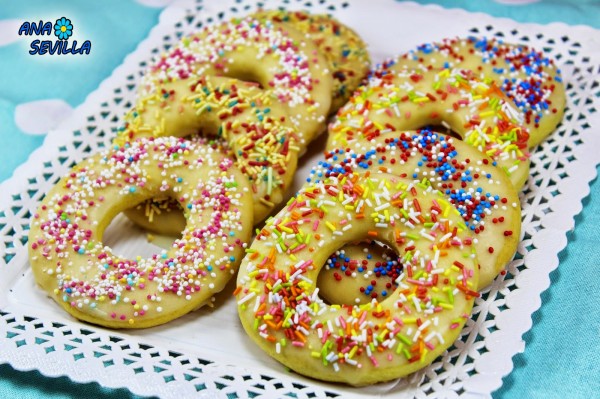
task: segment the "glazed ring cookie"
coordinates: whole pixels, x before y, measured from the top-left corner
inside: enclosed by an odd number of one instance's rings
[[[180,43],[167,53],[161,56],[146,72],[141,83],[138,104],[159,95],[164,82],[204,76],[225,76],[260,84],[264,91],[263,98],[267,106],[285,108],[291,121],[298,130],[306,143],[325,129],[326,119],[330,108],[333,80],[326,61],[312,42],[305,39],[305,35],[289,26],[277,22],[266,20],[261,21],[251,16],[231,20],[220,24],[207,26],[199,32],[183,38]]]
[[[213,295],[222,290],[235,273],[252,232],[252,198],[246,178],[233,165],[231,160],[207,147],[172,137],[134,141],[126,146],[99,153],[79,163],[49,191],[32,220],[29,236],[29,257],[36,281],[63,308],[78,319],[113,328],[143,328],[162,324],[181,316],[210,301]],[[118,255],[102,243],[104,229],[119,212],[157,194],[165,194],[177,199],[185,211],[187,227],[170,248],[148,258],[127,259]]]
[[[373,173],[382,172],[413,179],[422,187],[436,190],[445,196],[450,203],[456,207],[476,239],[472,248],[476,252],[479,263],[479,289],[486,287],[505,267],[515,254],[520,239],[521,221],[521,209],[518,194],[506,175],[493,165],[489,158],[474,148],[457,139],[427,130],[422,130],[417,132],[387,133],[368,142],[357,143],[352,149],[339,149],[326,153],[325,160],[320,162],[311,172],[307,182],[313,182],[340,173],[369,170]],[[333,287],[327,291],[334,291],[323,295],[336,295]],[[353,284],[361,284],[360,280]]]
[[[224,77],[207,76],[200,78],[192,78],[162,83],[159,91],[154,96],[150,96],[138,101],[137,108],[131,112],[131,119],[120,132],[115,141],[120,144],[139,136],[157,137],[168,135],[185,137],[195,132],[200,132],[205,136],[213,136],[225,139],[237,166],[249,179],[254,197],[254,219],[257,223],[270,213],[274,207],[282,201],[292,181],[297,162],[299,137],[295,129],[286,123],[286,114],[281,108],[269,104],[264,92],[255,84]]]
[[[350,305],[367,303],[373,299],[382,300],[394,291],[398,285],[396,281],[403,269],[401,261],[390,247],[373,240],[356,243],[350,243],[341,248],[328,258],[318,277],[317,284],[321,297],[330,304]]]
[[[346,105],[339,110],[335,120],[329,127],[327,150],[350,147],[388,132],[412,130],[434,125],[441,125],[459,135],[464,141],[488,155],[509,175],[511,181],[518,190],[522,187],[529,175],[528,131],[522,124],[522,115],[502,93],[493,81],[482,81],[468,70],[415,71],[407,72],[393,61],[388,61],[372,73],[367,84],[359,88]]]
[[[471,310],[475,298],[478,274],[475,257],[470,248],[471,236],[462,219],[454,207],[438,195],[425,192],[410,182],[392,175],[380,174],[370,176],[366,174],[345,174],[304,186],[282,211],[268,220],[248,250],[240,268],[235,294],[242,323],[249,336],[272,357],[298,373],[322,380],[342,382],[359,386],[397,378],[424,367],[430,363],[455,341]],[[317,276],[330,254],[347,243],[368,238],[379,240],[391,246],[401,257],[405,271],[398,278],[399,287],[382,302],[375,300],[362,306],[344,307],[327,305],[319,296],[316,287]]]
[[[370,59],[366,44],[357,33],[331,16],[324,14],[312,14],[302,11],[266,10],[255,13],[254,17],[261,19],[269,19],[280,22],[291,24],[295,29],[308,35],[317,46],[319,50],[327,60],[333,76],[333,96],[330,114],[335,113],[341,106],[345,104],[367,75],[370,67]]]
[[[526,126],[530,134],[528,143],[530,147],[537,145],[553,132],[562,119],[566,100],[566,96],[561,74],[554,61],[543,53],[525,45],[510,44],[491,38],[480,38],[471,37],[464,39],[445,39],[438,43],[424,44],[402,56],[397,62],[408,69],[418,68],[422,70],[428,70],[444,68],[472,69],[481,79],[491,78],[495,80],[498,86],[513,102],[516,107],[524,114]]]

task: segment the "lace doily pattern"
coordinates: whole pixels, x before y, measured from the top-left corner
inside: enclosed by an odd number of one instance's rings
[[[366,392],[383,396],[427,398],[490,395],[512,369],[512,356],[523,349],[522,335],[532,327],[531,314],[541,306],[540,293],[550,285],[549,273],[558,266],[558,252],[567,245],[566,232],[574,226],[574,216],[582,210],[581,200],[589,193],[589,183],[595,176],[599,157],[600,139],[592,131],[592,126],[600,127],[600,46],[589,38],[599,33],[584,27],[527,25],[456,10],[383,0],[349,3],[324,0],[312,2],[289,0],[260,2],[240,0],[207,3],[199,0],[178,2],[163,11],[159,24],[141,44],[59,129],[49,133],[42,147],[0,187],[3,196],[0,200],[0,331],[0,362],[7,362],[17,369],[37,369],[47,376],[66,375],[78,382],[96,381],[108,387],[126,387],[136,394],[181,397],[202,393],[228,398],[255,397],[327,398],[357,397]],[[401,45],[407,50],[420,43],[447,36],[485,35],[542,49],[558,61],[566,84],[568,105],[563,122],[549,139],[533,150],[531,174],[521,197],[523,212],[523,236],[516,257],[476,303],[472,316],[458,341],[429,367],[404,379],[363,390],[311,381],[284,370],[247,342],[241,327],[230,333],[233,338],[232,349],[213,358],[209,342],[203,342],[192,334],[174,343],[169,333],[172,328],[180,335],[186,335],[185,323],[210,323],[213,317],[221,317],[234,325],[236,321],[235,306],[217,303],[216,308],[184,319],[177,325],[135,334],[106,330],[80,323],[62,314],[58,308],[48,305],[40,293],[24,302],[18,291],[24,288],[35,290],[27,259],[27,236],[30,219],[44,193],[76,162],[106,147],[121,124],[121,117],[134,102],[136,83],[150,59],[173,46],[183,35],[203,26],[253,11],[260,6],[269,8],[284,7],[331,13],[358,30],[373,47],[375,61],[398,54],[397,49],[387,48],[374,29],[361,25],[375,20],[360,17],[371,13],[376,16],[393,7],[393,15],[402,15],[409,27],[388,26],[387,36],[419,24],[422,18],[444,15],[451,25],[437,31],[435,26],[422,37],[416,35]],[[316,150],[308,155],[298,173],[301,178],[320,155]],[[260,357],[253,365],[242,358]]]

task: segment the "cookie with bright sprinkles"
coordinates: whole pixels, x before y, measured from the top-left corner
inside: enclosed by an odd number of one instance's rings
[[[77,164],[48,192],[32,219],[28,241],[30,262],[37,283],[65,310],[78,319],[113,328],[145,328],[168,322],[210,302],[213,295],[221,291],[237,270],[252,230],[252,198],[247,180],[230,159],[206,146],[193,143],[179,138],[168,137],[143,139],[96,154]],[[187,224],[180,238],[174,241],[170,248],[147,258],[126,258],[116,254],[102,242],[104,229],[118,213],[160,193],[177,199],[184,210]]]
[[[528,145],[532,147],[538,144],[554,131],[562,119],[566,101],[566,95],[561,72],[555,61],[548,55],[527,45],[506,43],[501,39],[480,37],[469,37],[467,38],[446,38],[439,42],[425,43],[399,57],[398,63],[407,69],[434,70],[453,68],[470,69],[482,80],[493,79],[498,87],[511,99],[513,103],[524,115],[524,125],[528,128],[529,134]]]
[[[505,173],[495,166],[493,161],[475,148],[455,138],[426,129],[420,131],[387,133],[368,141],[357,141],[352,148],[343,148],[327,152],[324,160],[312,169],[307,179],[309,183],[329,178],[333,175],[364,171],[393,174],[405,178],[413,179],[424,190],[436,190],[458,209],[467,227],[474,235],[473,251],[477,253],[480,271],[478,288],[483,288],[490,284],[497,275],[502,272],[517,250],[521,228],[521,209],[518,194]]]
[[[334,113],[345,103],[367,75],[370,67],[370,58],[366,44],[354,30],[329,15],[323,14],[314,14],[304,11],[274,10],[262,10],[252,15],[260,19],[268,19],[289,24],[296,29],[306,34],[316,45],[328,62],[333,78],[332,104],[329,113]]]
[[[371,73],[367,83],[358,89],[347,104],[340,109],[329,127],[327,150],[358,146],[379,136],[394,132],[418,129],[428,126],[440,126],[457,134],[467,143],[492,158],[495,163],[503,169],[518,190],[523,186],[529,175],[528,131],[524,124],[524,116],[504,94],[493,80],[483,80],[470,70],[454,69],[428,70],[408,69],[393,59],[381,64]]]
[[[349,172],[305,185],[280,213],[269,219],[249,248],[240,268],[235,295],[242,325],[252,340],[269,355],[298,373],[322,380],[342,382],[358,386],[394,379],[409,374],[430,364],[457,339],[477,296],[478,273],[476,256],[471,251],[473,240],[470,232],[456,208],[437,194],[425,191],[409,180],[386,174],[356,174]],[[318,274],[330,254],[347,243],[364,239],[376,239],[389,245],[401,256],[403,270],[397,279],[398,288],[381,302],[374,300],[363,305],[348,306],[328,305],[319,296],[316,284]]]
[[[398,256],[390,247],[375,240],[348,244],[333,253],[327,260],[318,277],[317,284],[321,297],[330,304],[348,305],[363,304],[369,302],[373,299],[382,300],[395,291],[398,285],[396,281],[403,269],[402,264]]]

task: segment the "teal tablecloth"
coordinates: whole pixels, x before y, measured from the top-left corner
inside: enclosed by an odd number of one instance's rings
[[[23,1],[0,0],[0,77],[0,176],[0,181],[7,179],[43,141],[43,132],[57,124],[110,74],[147,34],[157,22],[161,9],[143,5],[169,2],[152,0],[91,2],[60,0],[49,2],[43,0]],[[584,210],[576,219],[576,228],[569,236],[569,245],[560,255],[560,266],[551,276],[552,286],[542,295],[543,307],[533,315],[534,326],[524,337],[526,344],[525,352],[514,357],[514,370],[504,381],[503,387],[493,394],[494,398],[600,398],[600,291],[595,277],[600,273],[600,250],[598,246],[600,230],[600,185],[596,180],[591,187],[591,195],[584,200]],[[586,24],[600,29],[600,2],[589,0],[553,0],[531,1],[524,5],[507,5],[510,1],[439,0],[435,1],[420,0],[421,3],[436,3],[446,7],[457,7],[526,22],[546,23],[558,20],[570,24]],[[101,387],[97,384],[76,384],[64,377],[55,379],[46,378],[38,372],[19,372],[6,365],[0,365],[0,398],[73,398],[86,397],[126,398],[135,396],[125,389],[114,390]],[[79,56],[76,62],[68,62],[64,58],[50,62],[27,55],[30,39],[17,37],[14,32],[22,21],[55,20],[63,15],[74,20],[74,37],[93,42],[90,56]],[[38,116],[34,118],[20,117],[32,111]],[[565,314],[576,316],[567,322]],[[580,325],[574,330],[573,319]]]

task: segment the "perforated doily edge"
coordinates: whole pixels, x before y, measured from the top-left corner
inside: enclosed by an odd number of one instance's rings
[[[580,30],[583,33],[593,34],[598,32],[598,30],[588,25],[582,24],[567,24],[563,22],[551,22],[547,23],[527,22],[522,22],[514,20],[510,18],[493,16],[484,12],[478,11],[471,11],[453,7],[445,7],[441,5],[432,3],[426,4],[417,3],[413,1],[407,1],[403,3],[413,6],[428,8],[434,10],[442,10],[445,12],[451,12],[459,14],[457,15],[476,17],[482,17],[486,19],[492,18],[496,22],[516,24],[520,26],[535,27],[564,28]],[[403,0],[395,0],[398,2]]]
[[[577,186],[572,188],[580,194],[577,208],[567,207],[569,214],[562,217],[560,227],[545,226],[543,234],[556,243],[556,252],[553,256],[553,262],[546,267],[543,282],[538,279],[534,283],[523,275],[518,276],[516,280],[521,292],[525,292],[529,301],[525,304],[520,304],[519,312],[503,311],[504,318],[517,313],[522,320],[521,329],[517,333],[511,321],[511,330],[503,329],[501,323],[498,330],[493,332],[494,340],[502,341],[504,350],[486,352],[476,363],[493,362],[495,369],[491,372],[479,372],[464,381],[466,395],[477,395],[490,396],[492,392],[501,386],[503,377],[509,374],[514,367],[512,357],[524,349],[523,334],[532,328],[532,314],[541,307],[540,295],[550,286],[550,273],[558,267],[558,257],[567,245],[567,232],[575,227],[575,218],[583,209],[582,202],[590,193],[590,182],[596,178],[597,166],[600,162],[600,154],[592,150],[600,147],[600,141],[597,136],[591,135],[591,129],[583,133],[583,140],[587,145],[578,147],[580,151],[577,160],[569,164],[569,169],[586,175],[586,179],[569,177],[565,181]],[[73,115],[58,128],[48,134],[42,146],[32,153],[25,163],[15,170],[13,176],[0,185],[1,192],[15,192],[15,187],[23,186],[23,176],[32,174],[32,164],[40,168],[40,163],[36,164],[35,159],[42,155],[47,144],[63,131],[78,125],[88,109],[92,109],[99,104],[106,95],[111,95],[109,88],[110,82],[128,71],[137,62],[141,59],[167,24],[174,21],[191,1],[183,0],[171,5],[161,13],[158,25],[151,29],[148,37],[138,45],[135,51],[127,56],[121,65],[99,85],[98,89],[88,95],[83,103],[74,110]],[[18,370],[26,371],[37,370],[44,375],[50,377],[66,376],[78,383],[98,382],[107,387],[114,388],[125,388],[139,395],[150,395],[158,392],[147,392],[138,384],[134,387],[127,385],[125,381],[118,381],[102,375],[91,378],[78,371],[78,367],[68,366],[69,362],[62,372],[54,371],[43,360],[45,356],[40,356],[40,361],[25,356],[17,350],[0,353],[0,363],[7,363]],[[495,24],[516,24],[508,18],[495,18],[483,13],[475,13],[453,8],[449,9],[436,5],[421,5],[414,3],[406,3],[412,6],[443,10],[456,13],[461,16],[474,16],[484,18]],[[599,31],[584,25],[571,26],[563,23],[539,24],[517,23],[520,26],[543,26],[547,28],[576,30],[582,35],[597,35]],[[7,195],[0,198],[0,208],[5,206],[11,201]],[[508,294],[506,298],[508,303],[512,295]],[[598,54],[588,54],[595,59]]]

